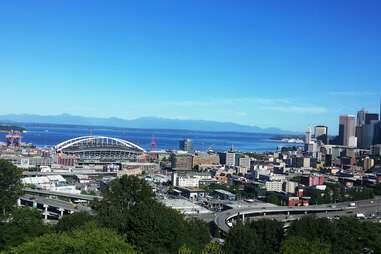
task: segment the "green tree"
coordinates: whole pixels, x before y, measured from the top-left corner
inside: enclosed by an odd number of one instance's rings
[[[302,238],[309,244],[315,245],[318,243],[324,243],[323,245],[329,245],[331,249],[330,252],[335,254],[339,254],[374,253],[381,253],[381,224],[365,221],[361,221],[354,218],[347,217],[343,217],[338,220],[332,221],[325,219],[308,216],[303,218],[300,220],[292,223],[287,232],[288,238],[294,237],[298,238]],[[290,249],[291,247],[286,248]]]
[[[381,253],[381,225],[376,223],[361,221],[354,218],[347,217],[343,217],[335,223],[337,230],[336,238],[337,240],[333,242],[333,253],[347,254],[352,253],[364,253],[364,250],[367,249],[373,251],[373,253]],[[342,239],[347,239],[343,242]]]
[[[283,228],[281,223],[275,221],[267,220],[262,220],[245,223],[247,224],[238,223],[230,230],[225,240],[225,253],[244,253],[267,254],[278,253],[283,236]]]
[[[325,218],[318,218],[311,216],[306,216],[301,219],[297,221],[293,222],[288,230],[288,236],[294,236],[303,237],[311,241],[317,240],[323,242],[330,242],[335,240],[336,228],[334,224]]]
[[[265,254],[277,253],[280,247],[281,242],[283,238],[283,224],[276,221],[263,219],[249,224],[253,231],[255,231],[259,239],[258,240],[259,244],[256,247],[256,253],[267,253]]]
[[[179,254],[192,254],[192,250],[187,247],[186,245],[183,245],[179,248],[178,253]]]
[[[200,254],[223,254],[223,250],[221,245],[217,243],[213,242],[209,243],[208,243],[202,251],[202,253]]]
[[[227,235],[225,240],[224,251],[230,254],[252,254],[256,253],[255,250],[257,243],[257,237],[256,233],[251,230],[250,227],[239,222],[232,227]]]
[[[186,234],[186,241],[193,249],[198,251],[203,249],[206,244],[209,243],[210,239],[209,229],[208,224],[198,219],[193,218],[193,219],[186,221],[186,225],[187,229],[185,230]]]
[[[49,232],[50,228],[44,224],[42,221],[40,212],[37,210],[29,208],[19,208],[12,211],[7,221],[0,224],[0,250],[15,246],[25,241],[41,235],[45,233]]]
[[[271,203],[277,205],[281,205],[282,201],[281,203],[281,198],[278,196],[274,194],[270,194],[266,196],[266,201],[267,203]]]
[[[21,170],[19,169],[11,163],[5,160],[0,160],[0,220],[6,217],[9,212],[13,209],[20,194],[22,188],[20,179],[21,175]]]
[[[108,189],[104,194],[104,198],[95,207],[98,213],[97,217],[101,224],[118,232],[122,235],[131,243],[144,253],[177,253],[180,247],[185,244],[191,249],[196,252],[200,252],[203,247],[209,242],[210,238],[208,228],[203,222],[192,220],[188,222],[184,218],[179,212],[165,206],[153,198],[153,194],[150,187],[144,181],[132,176],[125,176],[120,179],[112,181]]]
[[[54,229],[58,232],[71,231],[74,229],[84,225],[90,222],[90,221],[94,221],[95,219],[93,216],[86,212],[80,212],[76,213],[67,215],[64,215],[62,219],[59,220]]]
[[[54,233],[47,234],[24,243],[5,252],[5,254],[49,254],[53,253],[58,254],[89,254],[87,253],[98,254],[110,253],[115,254],[133,254],[137,253],[130,244],[126,243],[124,239],[109,229],[98,228],[95,224],[91,223],[83,227],[76,229],[72,232]]]
[[[285,240],[282,244],[280,251],[281,254],[329,254],[331,253],[330,249],[330,245],[325,243],[321,243],[318,241],[309,241],[302,237],[300,237],[292,236]]]

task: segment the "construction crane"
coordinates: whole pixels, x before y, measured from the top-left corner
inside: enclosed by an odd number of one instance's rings
[[[151,151],[153,151],[157,150],[157,141],[155,137],[155,136],[152,135],[151,144],[150,145],[151,147]]]

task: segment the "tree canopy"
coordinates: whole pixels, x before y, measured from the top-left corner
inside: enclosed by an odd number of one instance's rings
[[[224,250],[225,253],[239,254],[250,253],[270,253],[293,254],[323,254],[327,253],[340,254],[381,253],[381,224],[368,221],[363,221],[350,217],[343,217],[337,220],[329,220],[325,218],[318,218],[311,216],[306,216],[299,220],[292,222],[289,228],[285,232],[282,228],[282,224],[278,222],[267,220],[254,221],[243,224],[239,222],[234,225],[226,236]]]
[[[282,224],[276,221],[266,220],[262,220],[258,221],[249,222],[244,224],[240,223],[236,224],[229,232],[226,238],[225,244],[224,248],[226,253],[239,254],[244,253],[267,254],[278,253],[283,236],[283,231]]]
[[[283,242],[280,251],[281,254],[330,254],[330,245],[324,243],[320,243],[320,242],[316,240],[312,241],[308,241],[308,240],[302,237],[291,236]]]
[[[49,231],[50,227],[44,224],[41,219],[41,215],[39,211],[31,208],[18,208],[13,210],[8,219],[7,222],[0,223],[0,250],[9,248],[13,246],[16,246],[21,243],[28,240],[41,235]]]
[[[5,218],[10,211],[14,208],[18,197],[19,197],[21,190],[21,180],[20,182],[21,173],[20,169],[19,169],[11,163],[5,160],[0,160],[0,219]]]
[[[109,187],[104,194],[104,199],[94,206],[98,213],[97,218],[101,224],[116,231],[123,236],[129,242],[135,246],[144,253],[177,253],[181,246],[185,245],[192,250],[199,252],[210,240],[208,226],[203,222],[196,220],[187,221],[179,212],[165,206],[161,203],[154,199],[154,195],[145,181],[133,176],[123,176],[122,178],[112,181]]]
[[[93,216],[86,212],[79,212],[77,213],[71,214],[63,216],[62,219],[60,219],[55,227],[55,231],[60,232],[71,231],[88,223],[91,221],[95,221],[95,219]]]
[[[53,253],[58,254],[89,254],[87,253],[98,254],[110,253],[115,254],[133,254],[138,253],[120,236],[119,236],[111,230],[97,227],[94,223],[91,223],[76,229],[71,232],[55,233],[46,234],[42,236],[22,244],[5,252],[7,254],[49,254]]]

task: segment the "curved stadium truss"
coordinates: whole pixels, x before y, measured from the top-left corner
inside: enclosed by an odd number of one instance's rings
[[[135,144],[125,140],[117,138],[102,136],[83,136],[68,140],[56,145],[55,149],[57,153],[63,153],[69,155],[74,155],[79,156],[80,159],[103,160],[128,159],[135,159],[137,155],[139,155],[145,152],[143,148]]]

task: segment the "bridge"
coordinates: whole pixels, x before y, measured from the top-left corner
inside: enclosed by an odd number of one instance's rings
[[[112,172],[94,171],[85,170],[81,170],[80,171],[76,171],[56,172],[49,172],[29,171],[23,171],[22,174],[24,176],[29,176],[27,177],[34,176],[46,176],[53,175],[72,176],[79,175],[98,176],[105,176],[109,175],[116,176],[117,174],[117,172],[116,171]]]
[[[109,160],[114,159],[132,159],[136,158],[136,156],[145,152],[143,148],[131,142],[119,138],[102,136],[83,136],[71,139],[70,139],[60,143],[55,146],[56,153],[62,153],[70,155],[74,155],[79,156],[80,159],[85,159],[89,160],[96,159]]]
[[[268,218],[283,221],[295,220],[296,218],[310,214],[315,214],[321,217],[339,216],[351,214],[355,212],[367,214],[378,214],[381,210],[381,197],[376,197],[375,199],[369,200],[356,201],[356,207],[349,207],[350,202],[346,202],[329,205],[324,205],[300,207],[284,207],[280,206],[276,207],[253,207],[239,208],[227,210],[217,214],[213,220],[219,229],[226,233],[233,225],[235,221],[240,220],[244,221],[248,219],[252,220]]]
[[[91,213],[93,212],[89,207],[83,206],[60,200],[37,196],[26,194],[18,198],[17,203],[18,206],[29,206],[41,210],[45,220],[56,220],[60,218],[66,214],[71,214],[77,212],[85,211]]]
[[[38,189],[24,188],[23,191],[24,193],[35,194],[43,196],[50,196],[61,197],[79,200],[84,200],[89,201],[100,200],[104,197],[100,196],[90,195],[78,194],[74,194],[70,193],[60,192],[45,190]]]

